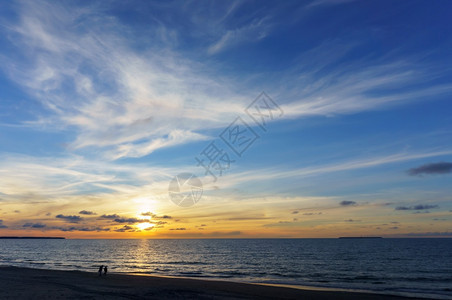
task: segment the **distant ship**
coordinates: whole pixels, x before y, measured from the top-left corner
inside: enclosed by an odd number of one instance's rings
[[[367,237],[366,236],[362,237],[339,237],[339,239],[380,239],[383,237],[375,237],[371,236]]]

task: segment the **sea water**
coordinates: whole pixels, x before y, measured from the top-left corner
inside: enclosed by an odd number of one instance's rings
[[[76,270],[96,272],[100,265],[108,265],[109,272],[121,272],[173,276],[196,277],[260,283],[281,284],[329,288],[362,290],[381,293],[448,299],[452,299],[452,239],[439,239],[215,239],[181,240],[49,240],[16,239],[0,240],[0,265],[65,270]]]

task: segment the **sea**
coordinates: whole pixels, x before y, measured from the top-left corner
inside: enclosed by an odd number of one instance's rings
[[[166,240],[160,239],[113,240],[43,239],[0,239],[0,266],[13,266],[35,268],[97,272],[99,265],[108,265],[109,272],[210,279],[282,285],[315,289],[349,290],[437,299],[452,299],[452,239],[408,239],[388,239],[383,239],[189,239]]]

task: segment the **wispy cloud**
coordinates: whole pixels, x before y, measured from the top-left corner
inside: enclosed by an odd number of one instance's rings
[[[230,176],[228,175],[222,177],[222,186],[233,186],[245,182],[253,181],[274,180],[286,178],[300,178],[345,171],[376,167],[383,165],[413,160],[430,157],[450,155],[452,154],[452,150],[450,151],[435,151],[415,153],[400,153],[383,156],[372,157],[359,159],[355,159],[343,162],[328,164],[330,165],[320,165],[290,169],[284,168],[284,170],[276,167],[242,172]]]
[[[215,54],[226,50],[238,44],[246,42],[247,43],[258,41],[266,37],[271,27],[268,18],[264,18],[260,19],[254,19],[251,23],[239,28],[228,30],[222,35],[220,39],[211,45],[209,47],[207,51],[210,54]]]
[[[203,133],[207,129],[214,129],[224,127],[239,114],[250,100],[247,95],[261,91],[239,84],[241,79],[222,76],[219,71],[186,58],[170,47],[161,44],[161,32],[151,31],[149,39],[158,45],[141,52],[134,50],[132,41],[124,38],[129,30],[114,18],[106,16],[98,6],[66,7],[53,3],[37,1],[23,3],[19,12],[19,23],[7,24],[17,50],[25,59],[0,58],[7,74],[24,87],[52,113],[45,113],[37,120],[31,120],[27,125],[44,128],[75,128],[76,137],[67,147],[74,151],[91,147],[99,149],[103,158],[115,160],[125,157],[143,157],[156,150],[211,138]],[[263,74],[257,86],[264,86],[275,93],[276,100],[282,99],[285,118],[298,118],[303,116],[346,114],[375,109],[395,103],[445,94],[452,91],[451,84],[437,84],[426,87],[416,84],[431,77],[440,71],[416,62],[416,58],[410,57],[404,59],[387,57],[371,61],[361,60],[353,61],[339,69],[331,67],[340,62],[342,58],[359,44],[355,42],[348,43],[339,40],[328,41],[301,54],[300,61],[284,73]],[[209,47],[209,54],[217,53],[240,42],[262,40],[270,31],[270,15],[248,20],[235,29],[227,29],[227,23],[218,25],[225,33]],[[233,4],[221,10],[225,18],[240,4]],[[327,74],[320,74],[321,70],[328,70]],[[409,90],[403,90],[407,86],[415,87]]]
[[[142,55],[131,49],[127,40],[114,33],[124,31],[120,24],[102,15],[93,8],[79,9],[64,8],[58,5],[45,2],[24,3],[20,12],[20,23],[12,25],[16,46],[23,52],[29,52],[25,62],[3,59],[4,65],[10,75],[43,103],[53,114],[32,123],[36,126],[47,126],[49,121],[60,127],[75,127],[78,133],[76,140],[69,145],[71,149],[90,147],[106,147],[108,157],[115,159],[126,156],[139,157],[149,154],[156,149],[206,139],[198,130],[222,126],[226,115],[233,115],[242,108],[239,102],[241,98],[231,93],[207,74],[196,64],[167,49],[156,48]],[[96,15],[82,26],[72,26],[88,15]],[[227,98],[228,104],[223,104]]]

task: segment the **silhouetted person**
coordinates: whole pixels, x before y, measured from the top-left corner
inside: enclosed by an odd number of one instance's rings
[[[104,268],[104,276],[106,276],[108,271],[108,269],[106,265]]]
[[[98,272],[100,277],[102,275],[103,265],[100,266]]]

